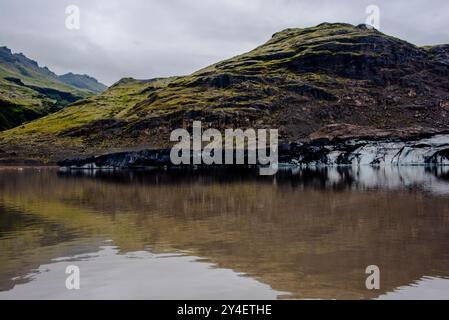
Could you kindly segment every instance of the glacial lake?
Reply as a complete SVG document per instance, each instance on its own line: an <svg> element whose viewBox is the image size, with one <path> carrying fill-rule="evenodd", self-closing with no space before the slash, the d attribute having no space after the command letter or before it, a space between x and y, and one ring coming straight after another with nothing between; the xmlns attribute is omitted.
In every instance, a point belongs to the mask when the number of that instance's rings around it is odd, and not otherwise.
<svg viewBox="0 0 449 320"><path fill-rule="evenodd" d="M449 167L330 168L280 171L276 177L261 177L250 171L214 171L62 172L55 168L10 168L0 168L0 299L449 299ZM377 265L380 271L380 290L367 290L365 283L367 278L366 267ZM78 266L80 273L80 290L67 290L66 283L68 266Z"/></svg>

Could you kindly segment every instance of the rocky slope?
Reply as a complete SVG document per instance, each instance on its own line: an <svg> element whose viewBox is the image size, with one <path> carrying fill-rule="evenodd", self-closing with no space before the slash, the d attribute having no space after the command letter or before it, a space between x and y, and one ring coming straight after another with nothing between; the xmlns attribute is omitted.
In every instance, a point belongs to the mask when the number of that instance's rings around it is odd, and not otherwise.
<svg viewBox="0 0 449 320"><path fill-rule="evenodd" d="M0 47L0 130L11 128L19 125L24 122L36 119L53 112L57 111L71 103L98 93L105 90L107 88L90 77L71 74L60 76L57 75L45 67L40 67L37 62L30 59L21 53L17 54L12 52L6 47Z"/></svg>
<svg viewBox="0 0 449 320"><path fill-rule="evenodd" d="M363 26L325 23L312 28L285 30L276 34L266 43L250 52L216 64L188 76L146 81L124 79L99 96L85 100L50 116L0 134L0 145L4 159L23 158L36 158L46 161L56 161L66 158L118 151L169 147L169 133L176 128L191 126L193 120L202 120L205 125L219 128L232 127L279 128L282 143L303 143L318 139L362 138L367 139L418 139L424 135L443 132L449 128L449 82L448 45L422 48Z"/></svg>

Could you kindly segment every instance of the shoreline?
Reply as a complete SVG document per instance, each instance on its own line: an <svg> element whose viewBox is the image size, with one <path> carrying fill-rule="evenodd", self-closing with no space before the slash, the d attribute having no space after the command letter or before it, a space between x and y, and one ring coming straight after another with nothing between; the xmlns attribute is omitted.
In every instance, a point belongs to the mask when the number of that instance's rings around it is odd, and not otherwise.
<svg viewBox="0 0 449 320"><path fill-rule="evenodd" d="M443 165L449 165L449 134L438 134L430 137L413 140L397 140L393 139L375 140L354 139L333 141L328 139L315 140L309 143L292 143L279 145L276 155L276 161L271 163L277 166L302 167L329 166L359 166L363 165L380 166L393 166L412 165L416 166ZM204 164L194 165L194 155L191 150L189 164L179 165L173 165L170 155L171 149L148 149L139 151L115 153L85 158L71 159L58 162L58 166L70 169L127 169L147 167L168 168L176 167L181 168L210 167ZM213 152L220 152L224 154L230 151L234 154L233 164L213 164L212 167L237 167L264 168L259 165L236 165L236 150L225 150L218 149ZM243 149L244 159L248 159L248 150Z"/></svg>
<svg viewBox="0 0 449 320"><path fill-rule="evenodd" d="M396 139L392 138L380 139L365 139L361 138L343 139L317 139L310 142L298 143L287 143L279 145L277 152L277 161L273 164L283 167L297 168L306 167L340 167L369 165L374 167L381 166L449 166L449 134L436 134L413 139ZM4 168L25 167L37 167L48 168L53 167L71 169L101 169L106 170L131 169L172 168L182 169L209 168L263 168L259 165L237 164L235 150L233 150L234 156L234 164L194 165L192 160L189 164L173 165L170 155L171 149L141 149L143 150L117 152L87 157L72 158L57 162L56 161L46 162L41 160L21 158L0 159L0 167ZM248 150L244 150L244 160L248 159ZM215 150L224 153L231 150ZM193 161L193 151L190 155Z"/></svg>

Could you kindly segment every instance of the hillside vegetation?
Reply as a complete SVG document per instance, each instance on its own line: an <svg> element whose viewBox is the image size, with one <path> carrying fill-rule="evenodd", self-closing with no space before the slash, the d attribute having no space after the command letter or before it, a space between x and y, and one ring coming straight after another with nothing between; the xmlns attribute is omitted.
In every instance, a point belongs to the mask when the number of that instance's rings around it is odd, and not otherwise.
<svg viewBox="0 0 449 320"><path fill-rule="evenodd" d="M57 161L65 158L141 148L170 146L169 135L172 129L191 126L193 120L202 120L205 126L220 128L279 128L282 141L291 142L323 137L354 136L368 135L374 132L384 137L391 131L403 136L448 130L449 121L449 46L427 47L421 48L362 25L336 24L325 23L311 28L285 30L276 34L266 43L250 52L218 63L187 76L143 81L124 78L102 94L76 103L54 114L0 134L0 146L6 159L13 157L39 159L43 161Z"/></svg>
<svg viewBox="0 0 449 320"><path fill-rule="evenodd" d="M70 74L59 76L45 67L40 67L38 63L28 58L22 54L13 54L10 49L4 47L0 47L0 130L12 128L28 121L36 119L48 114L59 110L72 103L99 93L107 88L92 77Z"/></svg>

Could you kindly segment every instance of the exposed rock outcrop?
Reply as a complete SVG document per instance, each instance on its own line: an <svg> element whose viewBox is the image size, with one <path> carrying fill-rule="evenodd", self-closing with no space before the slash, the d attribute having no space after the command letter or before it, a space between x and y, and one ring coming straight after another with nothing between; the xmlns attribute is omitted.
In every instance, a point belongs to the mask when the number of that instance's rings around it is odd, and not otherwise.
<svg viewBox="0 0 449 320"><path fill-rule="evenodd" d="M328 139L315 140L308 143L292 144L284 144L279 147L279 164L285 166L361 166L365 165L376 166L434 165L449 165L449 135L436 135L428 138L413 140L388 139L384 140L364 140L354 139L339 141L332 141ZM177 167L172 164L170 157L170 148L161 150L146 150L134 152L125 152L86 158L61 161L58 165L70 169L129 169L147 167Z"/></svg>

